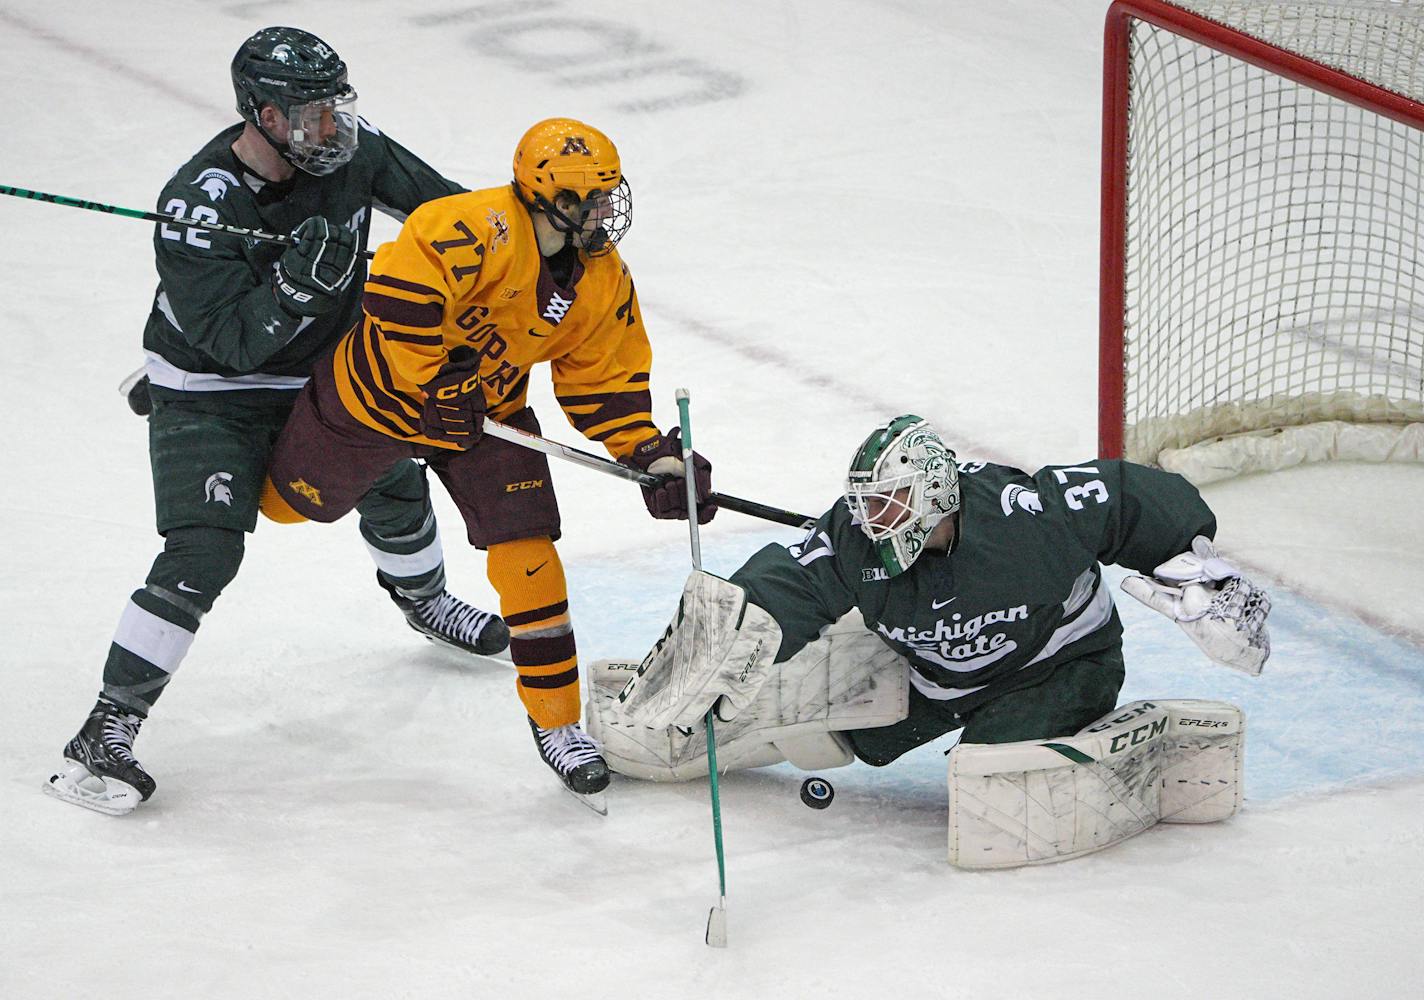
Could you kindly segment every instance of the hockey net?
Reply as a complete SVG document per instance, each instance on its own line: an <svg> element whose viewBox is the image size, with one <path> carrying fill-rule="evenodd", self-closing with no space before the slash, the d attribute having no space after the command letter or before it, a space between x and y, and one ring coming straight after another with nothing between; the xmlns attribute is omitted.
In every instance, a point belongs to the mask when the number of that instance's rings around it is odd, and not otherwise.
<svg viewBox="0 0 1424 1000"><path fill-rule="evenodd" d="M1424 445L1424 225L1424 9L1381 0L1317 0L1311 2L1119 0L1109 10L1105 40L1100 447L1103 454L1171 467L1200 482L1323 458L1422 460Z"/></svg>

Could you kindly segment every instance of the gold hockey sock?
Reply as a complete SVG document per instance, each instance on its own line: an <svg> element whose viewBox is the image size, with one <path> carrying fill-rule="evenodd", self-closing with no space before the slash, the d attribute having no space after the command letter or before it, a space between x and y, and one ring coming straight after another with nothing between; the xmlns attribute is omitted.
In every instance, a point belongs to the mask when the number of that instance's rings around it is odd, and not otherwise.
<svg viewBox="0 0 1424 1000"><path fill-rule="evenodd" d="M568 611L567 588L563 569L552 540L545 536L491 545L488 551L487 575L501 598L501 614L510 629L510 654L518 672L518 693L530 717L542 728L553 728L577 722L580 716L580 695L575 640Z"/></svg>

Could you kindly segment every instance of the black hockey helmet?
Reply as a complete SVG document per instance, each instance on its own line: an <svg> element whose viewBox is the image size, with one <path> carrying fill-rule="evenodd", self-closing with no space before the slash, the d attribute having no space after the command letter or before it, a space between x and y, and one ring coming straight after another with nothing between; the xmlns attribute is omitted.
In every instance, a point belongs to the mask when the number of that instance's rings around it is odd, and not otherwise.
<svg viewBox="0 0 1424 1000"><path fill-rule="evenodd" d="M230 67L239 114L254 125L290 163L309 173L323 176L350 161L357 146L355 91L348 82L347 66L334 49L310 32L290 27L275 26L260 30L241 44ZM270 103L287 118L291 131L286 143L277 141L261 123L261 109Z"/></svg>

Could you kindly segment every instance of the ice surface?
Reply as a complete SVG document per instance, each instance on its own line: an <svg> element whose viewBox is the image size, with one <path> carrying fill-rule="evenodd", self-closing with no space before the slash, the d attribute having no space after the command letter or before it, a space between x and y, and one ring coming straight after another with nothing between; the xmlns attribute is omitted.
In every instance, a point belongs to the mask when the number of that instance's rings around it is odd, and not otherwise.
<svg viewBox="0 0 1424 1000"><path fill-rule="evenodd" d="M535 755L507 667L470 667L419 640L375 585L354 525L260 528L245 562L139 740L140 757L160 782L155 799L118 821L50 801L38 790L92 701L114 622L155 554L144 428L112 389L135 364L154 282L147 224L0 198L5 314L0 404L11 430L0 494L6 716L0 728L0 998L300 997L1066 997L1142 991L1157 997L1407 996L1424 972L1416 920L1424 879L1423 473L1418 469L1314 468L1211 487L1225 549L1273 587L1275 657L1258 680L1208 665L1174 626L1124 598L1130 676L1123 697L1225 697L1249 715L1246 809L1226 825L1158 828L1103 854L1035 870L964 874L945 864L944 740L879 771L859 765L829 773L838 797L824 813L802 807L790 766L729 775L723 783L730 948L714 952L701 939L717 887L706 787L614 783L605 820L568 801ZM624 244L655 343L655 409L671 425L674 387L690 387L698 447L714 459L719 490L814 514L832 502L847 455L873 423L907 409L933 418L965 455L1034 467L1094 453L1101 2L653 2L382 4L367 2L39 5L0 0L0 183L145 209L169 174L233 116L226 66L239 40L266 23L296 23L323 34L351 64L364 116L470 186L503 183L515 139L534 119L565 113L596 122L617 140L636 193L635 227ZM667 620L689 563L684 526L650 521L627 483L561 465L565 560L583 657L641 654ZM707 568L726 574L758 546L796 534L726 512L702 534ZM463 546L457 513L439 498L453 587L490 605L482 555ZM551 435L578 445L540 383L534 394Z"/></svg>

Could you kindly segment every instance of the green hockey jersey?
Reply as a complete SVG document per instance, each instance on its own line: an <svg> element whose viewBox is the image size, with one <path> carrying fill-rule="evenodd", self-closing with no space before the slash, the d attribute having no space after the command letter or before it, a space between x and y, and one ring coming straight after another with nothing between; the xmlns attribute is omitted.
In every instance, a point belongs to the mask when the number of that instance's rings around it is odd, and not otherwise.
<svg viewBox="0 0 1424 1000"><path fill-rule="evenodd" d="M154 237L159 284L143 339L151 384L176 391L299 388L310 374L314 360L358 320L366 262L362 258L338 306L322 316L305 319L285 313L271 291L271 278L283 245L186 226L158 224ZM158 198L158 212L284 235L314 214L357 232L364 249L374 207L401 220L423 202L463 191L394 141L360 119L360 141L351 163L320 178L299 171L289 181L268 182L250 172L230 149L244 127L236 124L216 136L173 175Z"/></svg>
<svg viewBox="0 0 1424 1000"><path fill-rule="evenodd" d="M905 572L890 579L872 545L842 501L823 514L804 539L793 546L769 545L757 553L730 578L776 619L784 634L776 660L788 659L851 609L858 609L867 628L911 662L911 681L922 694L965 712L1010 689L1033 683L1062 662L1120 641L1121 627L1101 571L1102 564L1118 564L1144 573L1189 548L1194 535L1215 536L1215 518L1194 487L1177 475L1118 460L1098 460L1075 466L1048 466L1032 476L1003 465L970 462L961 466L962 501L957 538L949 555L925 553Z"/></svg>

